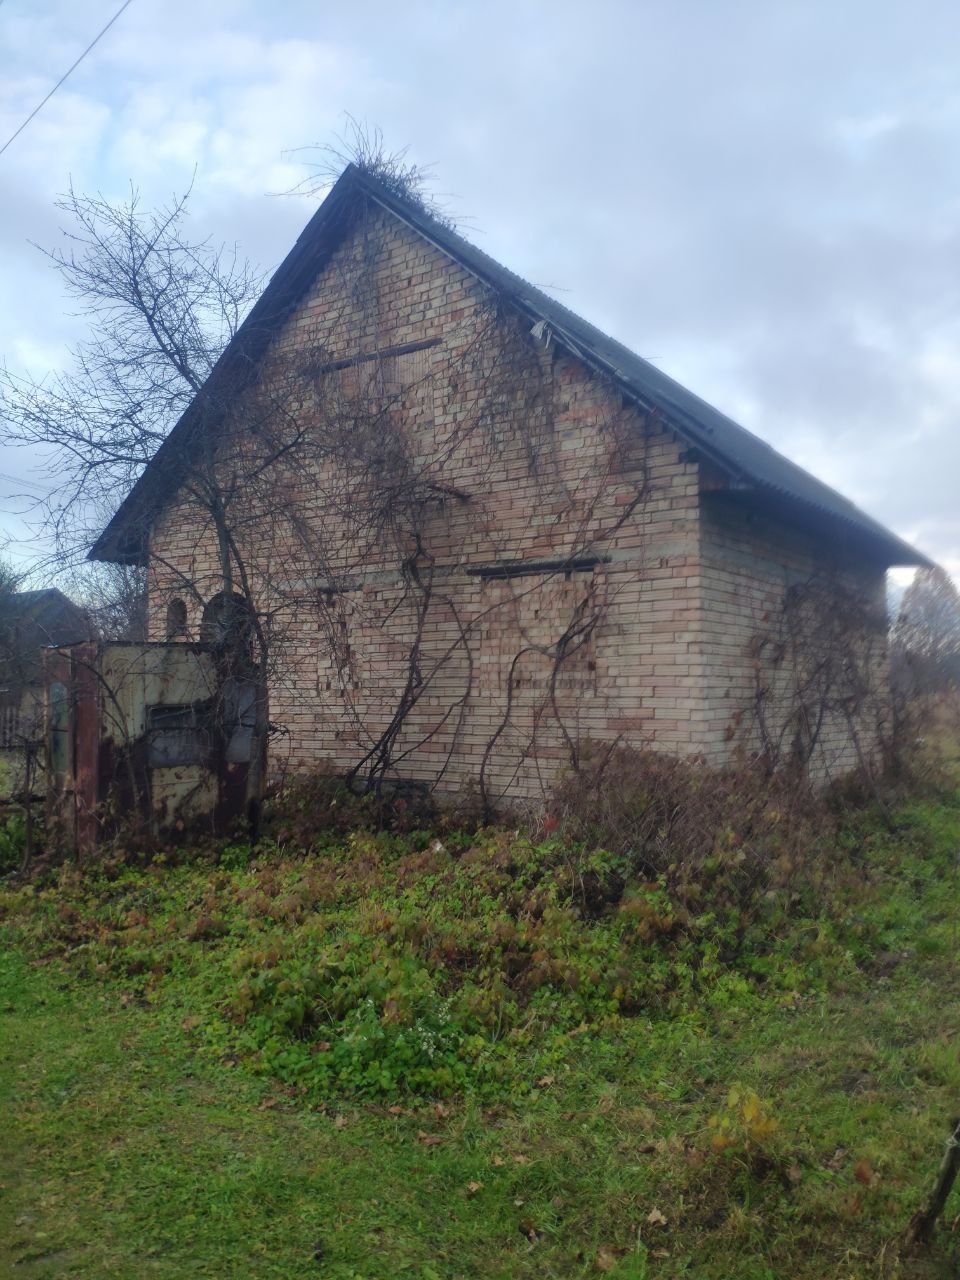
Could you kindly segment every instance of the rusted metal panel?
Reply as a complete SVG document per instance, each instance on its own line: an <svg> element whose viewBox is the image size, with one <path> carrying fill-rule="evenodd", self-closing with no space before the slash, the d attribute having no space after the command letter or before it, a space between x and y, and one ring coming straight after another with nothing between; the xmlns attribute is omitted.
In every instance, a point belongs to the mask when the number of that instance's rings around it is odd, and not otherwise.
<svg viewBox="0 0 960 1280"><path fill-rule="evenodd" d="M98 758L100 691L98 676L99 646L94 643L72 646L70 650L71 661L74 761L74 787L76 810L76 837L78 850L85 852L95 847L99 835L98 808L101 797Z"/></svg>
<svg viewBox="0 0 960 1280"><path fill-rule="evenodd" d="M68 654L57 650L48 650L44 656L45 710L45 731L49 773L47 791L47 820L48 838L59 842L72 851L76 846L76 833L75 826L76 808L73 789L73 749L72 718L70 710L71 666Z"/></svg>
<svg viewBox="0 0 960 1280"><path fill-rule="evenodd" d="M113 642L95 645L78 645L50 653L47 660L48 733L54 780L48 812L71 847L84 852L120 824L135 825L157 837L199 827L213 832L231 823L242 810L249 751L244 759L244 709L253 703L245 690L232 687L237 682L222 680L215 653L209 646L185 643L137 644Z"/></svg>

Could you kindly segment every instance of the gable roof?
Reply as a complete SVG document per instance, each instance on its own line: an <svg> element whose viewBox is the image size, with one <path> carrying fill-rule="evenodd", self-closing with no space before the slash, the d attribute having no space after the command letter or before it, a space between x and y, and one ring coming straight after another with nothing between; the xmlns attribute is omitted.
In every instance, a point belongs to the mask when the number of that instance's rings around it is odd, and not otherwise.
<svg viewBox="0 0 960 1280"><path fill-rule="evenodd" d="M887 565L930 565L930 561L858 507L645 360L503 266L413 201L395 193L369 174L350 164L339 177L221 356L200 393L179 420L89 552L89 559L138 563L144 556L145 532L183 476L186 455L200 425L218 412L216 406L243 386L276 333L307 293L349 226L359 201L368 200L384 208L508 301L534 323L545 323L555 341L614 382L624 395L645 410L657 409L677 435L728 476L734 489L752 492L758 501L776 507L780 513L851 541Z"/></svg>
<svg viewBox="0 0 960 1280"><path fill-rule="evenodd" d="M47 588L13 593L6 600L3 608L4 620L17 627L21 643L25 646L61 645L89 639L91 635L91 623L84 610L57 588Z"/></svg>
<svg viewBox="0 0 960 1280"><path fill-rule="evenodd" d="M12 593L4 596L0 604L0 684L19 688L39 680L41 672L41 651L45 646L70 644L90 639L93 631L87 613L56 587Z"/></svg>

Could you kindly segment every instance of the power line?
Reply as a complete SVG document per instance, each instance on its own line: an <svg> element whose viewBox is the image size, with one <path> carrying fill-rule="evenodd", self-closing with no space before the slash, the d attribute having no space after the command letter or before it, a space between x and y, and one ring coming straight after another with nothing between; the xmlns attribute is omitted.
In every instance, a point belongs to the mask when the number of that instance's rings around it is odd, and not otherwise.
<svg viewBox="0 0 960 1280"><path fill-rule="evenodd" d="M120 8L107 23L75 61L61 77L38 105L27 117L7 141L0 149L0 156L6 150L39 112L117 20L133 0L125 0Z"/></svg>
<svg viewBox="0 0 960 1280"><path fill-rule="evenodd" d="M27 477L17 476L4 472L0 472L0 482L6 482L29 488L41 493L48 493L52 485L46 484L42 484Z"/></svg>

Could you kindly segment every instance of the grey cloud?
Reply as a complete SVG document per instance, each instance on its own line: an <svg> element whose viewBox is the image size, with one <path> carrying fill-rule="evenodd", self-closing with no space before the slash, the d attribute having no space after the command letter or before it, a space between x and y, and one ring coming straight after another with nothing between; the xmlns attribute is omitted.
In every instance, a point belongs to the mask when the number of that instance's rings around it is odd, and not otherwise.
<svg viewBox="0 0 960 1280"><path fill-rule="evenodd" d="M50 229L41 209L72 169L79 186L118 190L132 176L154 200L185 184L197 159L197 220L270 267L280 259L309 215L309 202L265 198L296 166L282 149L329 138L343 109L383 125L390 145L412 144L413 159L436 163L437 185L483 247L529 278L562 289L561 298L823 475L932 553L960 564L960 515L952 492L960 461L960 380L928 354L960 337L960 160L955 143L960 114L960 12L951 0L900 6L857 0L772 6L765 0L631 0L444 3L413 0L324 7L300 0L264 6L251 0L132 6L98 58L79 70L71 91L114 113L99 143L31 131L29 145L0 158L0 177L8 197L0 265L28 305L0 305L0 354L25 338L38 345L62 341L71 323L54 319L43 266L23 249L24 222ZM81 40L98 15L58 0L44 16L16 17L13 46L17 72L36 77ZM0 9L0 34L13 21L9 4Z"/></svg>

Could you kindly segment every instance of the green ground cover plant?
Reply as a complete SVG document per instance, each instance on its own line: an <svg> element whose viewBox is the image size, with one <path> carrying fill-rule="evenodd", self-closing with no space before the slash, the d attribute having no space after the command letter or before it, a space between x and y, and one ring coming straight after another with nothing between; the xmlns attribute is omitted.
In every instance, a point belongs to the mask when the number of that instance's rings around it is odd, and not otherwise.
<svg viewBox="0 0 960 1280"><path fill-rule="evenodd" d="M248 1275L362 1277L622 1276L627 1277L945 1277L956 1272L950 1213L931 1248L898 1257L897 1238L930 1184L960 1093L960 962L958 958L960 799L945 786L922 798L845 807L780 833L782 799L716 827L709 846L674 863L662 831L650 828L643 858L572 838L565 819L532 836L513 829L415 828L416 814L381 832L350 811L322 830L310 827L311 806L296 803L257 847L237 843L140 862L119 851L91 868L66 867L0 893L4 940L0 1077L4 1107L0 1266L15 1276Z"/></svg>

